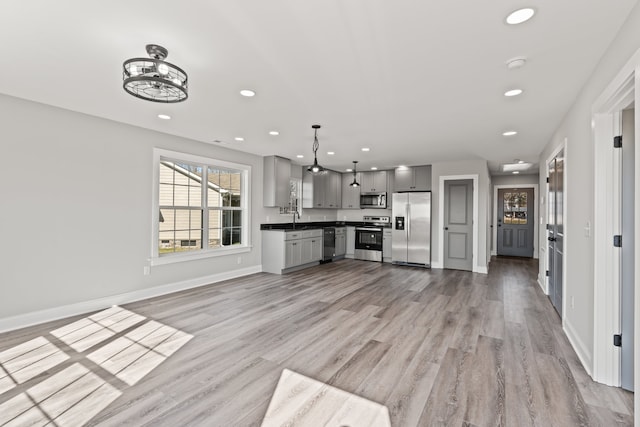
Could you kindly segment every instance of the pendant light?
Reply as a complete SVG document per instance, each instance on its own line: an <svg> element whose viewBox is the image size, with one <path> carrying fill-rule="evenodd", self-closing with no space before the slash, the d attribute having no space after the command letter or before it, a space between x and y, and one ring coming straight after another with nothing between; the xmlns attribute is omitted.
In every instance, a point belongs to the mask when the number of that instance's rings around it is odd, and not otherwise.
<svg viewBox="0 0 640 427"><path fill-rule="evenodd" d="M325 168L318 164L317 157L317 151L319 148L319 144L317 136L317 130L322 127L319 125L311 125L314 130L314 140L313 144L312 149L314 153L314 162L312 166L309 166L307 170L313 174L321 174L326 172Z"/></svg>
<svg viewBox="0 0 640 427"><path fill-rule="evenodd" d="M135 58L125 61L123 65L123 86L124 90L135 97L150 101L164 103L175 103L185 101L188 96L188 78L186 72L165 60L169 51L160 45L150 44L145 47L150 58Z"/></svg>
<svg viewBox="0 0 640 427"><path fill-rule="evenodd" d="M350 185L350 186L354 187L358 187L361 185L357 182L356 177L356 163L357 165L358 161L353 161L353 181Z"/></svg>

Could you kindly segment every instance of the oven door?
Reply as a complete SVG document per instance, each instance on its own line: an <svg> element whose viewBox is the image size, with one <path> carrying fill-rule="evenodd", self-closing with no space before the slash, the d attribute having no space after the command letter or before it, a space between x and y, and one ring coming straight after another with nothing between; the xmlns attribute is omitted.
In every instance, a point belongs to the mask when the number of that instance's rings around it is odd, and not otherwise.
<svg viewBox="0 0 640 427"><path fill-rule="evenodd" d="M383 243L383 232L382 228L362 227L357 227L355 230L355 249L375 251L382 251Z"/></svg>

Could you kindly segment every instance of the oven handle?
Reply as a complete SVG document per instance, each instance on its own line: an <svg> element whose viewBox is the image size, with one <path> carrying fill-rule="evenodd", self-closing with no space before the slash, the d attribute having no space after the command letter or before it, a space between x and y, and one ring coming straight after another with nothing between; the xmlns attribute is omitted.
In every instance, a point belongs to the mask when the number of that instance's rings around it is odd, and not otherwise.
<svg viewBox="0 0 640 427"><path fill-rule="evenodd" d="M366 231L379 232L384 231L380 228L374 228L360 227L356 227L355 231Z"/></svg>

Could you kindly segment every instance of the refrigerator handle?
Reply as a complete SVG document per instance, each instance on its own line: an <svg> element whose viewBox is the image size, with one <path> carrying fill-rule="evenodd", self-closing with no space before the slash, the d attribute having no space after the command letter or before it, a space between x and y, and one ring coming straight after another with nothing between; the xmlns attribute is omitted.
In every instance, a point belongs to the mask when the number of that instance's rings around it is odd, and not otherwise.
<svg viewBox="0 0 640 427"><path fill-rule="evenodd" d="M407 217L405 221L406 222L407 236L407 241L410 240L411 234L411 214L410 209L411 211L411 205L408 203L406 206L406 213Z"/></svg>

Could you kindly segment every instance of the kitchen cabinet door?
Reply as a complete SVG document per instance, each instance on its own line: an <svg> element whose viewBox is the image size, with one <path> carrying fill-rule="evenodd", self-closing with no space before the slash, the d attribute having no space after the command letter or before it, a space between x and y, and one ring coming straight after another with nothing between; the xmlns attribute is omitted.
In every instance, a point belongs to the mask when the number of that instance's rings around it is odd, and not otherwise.
<svg viewBox="0 0 640 427"><path fill-rule="evenodd" d="M363 172L361 176L362 176L361 189L362 192L387 192L387 171L376 171L374 172Z"/></svg>
<svg viewBox="0 0 640 427"><path fill-rule="evenodd" d="M311 261L321 261L323 257L323 242L322 237L311 238Z"/></svg>
<svg viewBox="0 0 640 427"><path fill-rule="evenodd" d="M300 240L296 240L292 241L285 241L285 262L284 269L289 268L297 266L302 264L302 251L303 249Z"/></svg>
<svg viewBox="0 0 640 427"><path fill-rule="evenodd" d="M346 226L346 253L345 255L350 258L353 258L355 250L355 227L350 226Z"/></svg>
<svg viewBox="0 0 640 427"><path fill-rule="evenodd" d="M268 156L263 158L263 205L266 207L285 207L289 205L290 199L290 190L291 162L289 159L277 156Z"/></svg>
<svg viewBox="0 0 640 427"><path fill-rule="evenodd" d="M346 236L347 235L344 234L340 235L336 235L335 250L336 257L337 256L344 256L346 253Z"/></svg>
<svg viewBox="0 0 640 427"><path fill-rule="evenodd" d="M431 165L426 166L420 166L400 169L400 168L395 169L394 176L395 178L394 191L400 192L417 191L431 191Z"/></svg>
<svg viewBox="0 0 640 427"><path fill-rule="evenodd" d="M325 207L328 208L336 209L340 208L341 204L341 174L336 172L330 171L326 174L325 185Z"/></svg>
<svg viewBox="0 0 640 427"><path fill-rule="evenodd" d="M353 181L353 173L348 173L342 174L342 209L360 209L360 187L353 187L350 185ZM361 173L356 173L356 181L360 183L361 179L360 177Z"/></svg>

